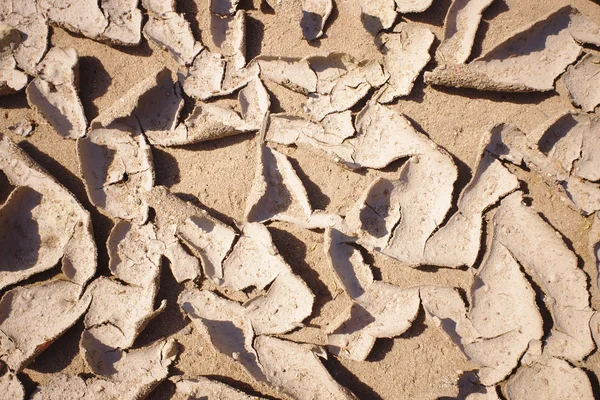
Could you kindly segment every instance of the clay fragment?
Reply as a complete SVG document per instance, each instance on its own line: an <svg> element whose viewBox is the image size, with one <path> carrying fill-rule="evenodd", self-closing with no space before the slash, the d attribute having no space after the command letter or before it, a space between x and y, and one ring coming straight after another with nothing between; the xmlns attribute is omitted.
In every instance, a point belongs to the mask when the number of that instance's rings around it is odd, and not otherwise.
<svg viewBox="0 0 600 400"><path fill-rule="evenodd" d="M78 96L78 84L77 80L78 66L78 56L75 50L71 48L63 49L55 47L50 49L44 58L36 68L36 77L31 81L26 90L28 103L49 122L59 135L65 138L76 139L85 135L87 123L82 105Z"/></svg>
<svg viewBox="0 0 600 400"><path fill-rule="evenodd" d="M600 75L600 57L590 54L588 54L573 66L569 66L566 73L563 76L563 80L569 92L571 99L574 105L581 107L583 111L589 112L593 112L596 107L600 104L600 89L595 83L598 75Z"/></svg>
<svg viewBox="0 0 600 400"><path fill-rule="evenodd" d="M505 246L520 264L528 275L539 285L546 295L546 305L551 313L554 324L551 332L545 340L544 354L575 361L581 360L594 349L589 325L593 312L589 305L589 293L587 289L587 279L585 273L579 268L575 254L568 248L558 233L539 216L533 209L522 204L522 193L516 192L503 199L494 219L494 230L496 239Z"/></svg>
<svg viewBox="0 0 600 400"><path fill-rule="evenodd" d="M176 343L173 339L160 339L145 347L125 351L118 349L107 348L101 345L88 347L83 353L85 359L89 366L95 374L104 377L100 379L93 379L86 382L88 388L86 393L93 392L108 392L106 397L99 397L103 399L119 398L135 400L144 398L169 375L169 367L174 361L178 351ZM90 364L88 360L91 353L93 359L102 360L97 364ZM86 342L85 332L81 342Z"/></svg>
<svg viewBox="0 0 600 400"><path fill-rule="evenodd" d="M268 80L276 83L289 89L306 95L316 91L317 85L317 78L315 72L311 69L309 64L305 59L297 61L287 61L280 59L261 58L257 60L260 70L261 77Z"/></svg>
<svg viewBox="0 0 600 400"><path fill-rule="evenodd" d="M598 162L597 158L600 145L597 136L600 125L597 119L584 114L574 115L566 114L552 120L543 128L537 147L529 141L525 134L512 125L501 124L493 128L491 141L487 148L489 152L497 156L501 159L517 165L525 165L536 172L552 186L557 187L571 203L573 207L585 215L589 215L600 209L600 187L596 184L585 180L585 178L593 180L600 178L600 174L596 166Z"/></svg>
<svg viewBox="0 0 600 400"><path fill-rule="evenodd" d="M35 128L35 127L32 121L28 120L24 120L19 122L8 127L8 130L12 132L12 133L20 136L27 137L31 136Z"/></svg>
<svg viewBox="0 0 600 400"><path fill-rule="evenodd" d="M191 64L198 53L203 50L203 45L198 41L195 40L188 21L187 22L182 14L178 14L175 9L175 0L170 0L162 2L158 2L154 0L142 0L142 5L148 12L149 18L143 29L144 36L150 41L159 47L170 52L176 61L182 65L187 65Z"/></svg>
<svg viewBox="0 0 600 400"><path fill-rule="evenodd" d="M36 75L36 66L43 57L48 45L48 28L45 17L38 11L35 0L22 0L18 1L3 2L0 5L0 22L5 23L18 30L21 34L22 44L15 49L14 56L18 67L29 75Z"/></svg>
<svg viewBox="0 0 600 400"><path fill-rule="evenodd" d="M18 30L3 22L0 22L0 95L5 95L14 93L24 88L27 84L28 79L24 73L17 69L17 64L14 55L22 40L21 35Z"/></svg>
<svg viewBox="0 0 600 400"><path fill-rule="evenodd" d="M451 216L447 223L439 229L427 240L423 257L426 264L446 267L473 266L480 250L480 243L482 231L482 214L490 207L503 197L520 187L516 177L511 173L497 160L488 153L484 152L474 176L469 184L460 195L457 212Z"/></svg>
<svg viewBox="0 0 600 400"><path fill-rule="evenodd" d="M243 88L239 92L238 97L241 113L245 123L253 130L257 131L261 129L264 120L269 111L270 105L270 98L268 92L258 77L251 81Z"/></svg>
<svg viewBox="0 0 600 400"><path fill-rule="evenodd" d="M101 40L107 41L121 45L127 45L132 46L137 45L141 42L142 13L138 6L139 0L101 0L101 7L108 24L106 28L101 36Z"/></svg>
<svg viewBox="0 0 600 400"><path fill-rule="evenodd" d="M397 11L400 13L418 13L427 10L430 6L434 0L396 0Z"/></svg>
<svg viewBox="0 0 600 400"><path fill-rule="evenodd" d="M78 140L77 147L81 171L90 200L95 205L107 216L114 219L122 219L142 224L146 221L148 213L148 205L143 201L142 193L149 191L152 187L154 182L154 174L151 150L143 135L116 129L94 129L89 132L87 137Z"/></svg>
<svg viewBox="0 0 600 400"><path fill-rule="evenodd" d="M3 206L0 221L0 239L3 249L0 253L0 289L16 283L53 267L60 261L63 274L69 280L82 286L95 274L97 253L92 233L90 214L80 205L76 198L36 163L7 137L0 134L0 168L7 177L10 183L17 187L11 194ZM19 236L14 235L15 230L21 232Z"/></svg>
<svg viewBox="0 0 600 400"><path fill-rule="evenodd" d="M303 35L306 40L311 41L319 38L323 36L324 27L333 9L333 4L332 0L303 0L302 9L303 15L300 23Z"/></svg>
<svg viewBox="0 0 600 400"><path fill-rule="evenodd" d="M4 373L0 378L0 389L5 397L5 398L13 400L25 400L25 390L23 386L19 380L17 376L5 370Z"/></svg>
<svg viewBox="0 0 600 400"><path fill-rule="evenodd" d="M366 29L375 36L379 31L391 28L393 25L397 16L395 0L361 0L360 4L361 8L361 19Z"/></svg>
<svg viewBox="0 0 600 400"><path fill-rule="evenodd" d="M322 228L335 225L340 220L339 216L326 213L320 210L314 210L310 204L306 190L286 156L268 147L261 141L258 146L257 167L251 190L246 202L245 220L249 222L265 222L271 220L287 221L309 229Z"/></svg>
<svg viewBox="0 0 600 400"><path fill-rule="evenodd" d="M231 287L237 291L253 287L262 292L266 286L271 285L266 293L261 293L252 298L244 304L245 312L250 321L256 334L282 334L300 326L303 320L310 316L314 300L314 296L304 281L294 274L290 267L281 256L272 241L271 235L264 225L257 223L250 223L243 226L243 232L223 265L223 275L222 286Z"/></svg>
<svg viewBox="0 0 600 400"><path fill-rule="evenodd" d="M156 213L155 223L157 239L162 242L165 247L164 254L171 262L171 270L175 278L179 282L196 279L200 273L200 266L197 259L184 250L183 244L197 257L202 261L203 270L207 277L216 281L223 277L222 264L230 250L236 236L235 231L225 224L209 215L207 211L180 199L168 191L165 187L157 186L143 196Z"/></svg>
<svg viewBox="0 0 600 400"><path fill-rule="evenodd" d="M228 15L233 15L236 11L239 4L239 0L211 0L210 8L211 12L216 14L225 16Z"/></svg>
<svg viewBox="0 0 600 400"><path fill-rule="evenodd" d="M87 309L90 300L89 296L81 297L82 288L79 284L59 279L54 279L47 282L17 287L6 292L0 301L0 312L3 318L0 324L0 360L8 365L12 371L19 372L40 353L77 322Z"/></svg>
<svg viewBox="0 0 600 400"><path fill-rule="evenodd" d="M445 21L444 38L440 44L436 52L436 60L442 64L464 64L469 58L480 22L482 18L482 14L491 4L495 0L454 0L450 6Z"/></svg>
<svg viewBox="0 0 600 400"><path fill-rule="evenodd" d="M600 214L597 213L592 219L593 219L588 235L589 240L589 244L591 248L591 255L592 259L596 261L597 270L600 274ZM600 288L600 276L599 274L597 284ZM600 345L599 341L597 341L596 345Z"/></svg>
<svg viewBox="0 0 600 400"><path fill-rule="evenodd" d="M400 97L409 95L415 82L421 71L431 59L429 52L435 37L429 29L417 24L402 22L395 26L392 33L382 33L376 38L380 51L384 54L383 61L384 71L389 75L389 79L380 90L380 94L377 100L381 104L389 103Z"/></svg>
<svg viewBox="0 0 600 400"><path fill-rule="evenodd" d="M233 400L259 400L259 397L249 395L230 386L215 380L209 379L201 376L193 379L179 378L170 378L176 384L176 393L182 396L186 396L185 399L190 400L198 400L202 399L211 400L218 400L222 399Z"/></svg>
<svg viewBox="0 0 600 400"><path fill-rule="evenodd" d="M554 89L554 83L557 77L564 72L568 65L576 61L582 50L580 43L594 39L586 37L593 28L593 23L588 21L574 8L566 6L518 31L491 50L468 64L450 64L438 66L433 72L425 73L425 81L430 84L448 86L473 88L478 90L512 92L550 91Z"/></svg>
<svg viewBox="0 0 600 400"><path fill-rule="evenodd" d="M324 399L356 399L352 393L338 384L331 376L319 360L319 355L322 351L312 345L296 343L267 336L259 336L254 340L254 345L268 382L284 393L297 400ZM304 379L297 379L300 375Z"/></svg>
<svg viewBox="0 0 600 400"><path fill-rule="evenodd" d="M508 400L518 400L565 399L574 399L591 400L595 398L591 384L588 377L584 371L572 366L567 362L557 358L543 357L532 364L521 367L513 377L507 382L505 393Z"/></svg>
<svg viewBox="0 0 600 400"><path fill-rule="evenodd" d="M308 61L317 76L317 93L311 94L303 107L306 114L316 121L321 121L329 114L349 110L368 94L372 88L378 88L385 84L389 77L379 61L368 61L360 63L346 53L332 53L323 57L308 57Z"/></svg>

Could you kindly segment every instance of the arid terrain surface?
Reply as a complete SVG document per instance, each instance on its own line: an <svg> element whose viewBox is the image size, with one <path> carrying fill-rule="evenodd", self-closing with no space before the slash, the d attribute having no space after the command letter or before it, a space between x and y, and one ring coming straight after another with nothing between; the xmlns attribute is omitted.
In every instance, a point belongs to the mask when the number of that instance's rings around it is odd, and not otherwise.
<svg viewBox="0 0 600 400"><path fill-rule="evenodd" d="M421 71L410 93L385 106L403 115L421 132L450 154L459 171L453 201L472 178L480 159L482 144L493 127L501 123L512 124L525 133L534 132L548 120L575 109L563 80L558 78L553 91L525 93L503 93L427 85ZM459 381L466 371L475 371L480 367L468 359L430 315L421 309L409 329L396 338L379 338L364 362L331 355L321 361L334 379L361 399L417 399L456 398L459 394ZM208 210L209 214L232 226L244 220L249 196L257 168L257 132L251 132L179 147L151 146L156 183L183 199ZM271 56L294 59L337 52L346 53L361 61L381 58L374 36L364 28L359 0L336 0L322 38L307 43L301 32L302 0L284 0L275 12L259 0L242 0L238 8L246 11L246 58ZM79 95L88 122L119 101L133 86L167 68L175 75L187 71L167 53L144 40L137 47L111 46L53 26L49 38L50 46L75 49L79 57ZM157 305L165 298L167 308L149 322L132 347L143 347L162 337L175 338L179 351L169 375L208 376L250 394L270 398L288 398L271 385L252 378L239 363L218 351L181 310L176 300L183 290L199 287L213 289L205 277L177 284L166 259L162 259ZM80 170L76 141L60 137L39 113L30 108L24 91L0 97L0 131L14 141L34 160L75 196L90 213L98 255L97 276L111 276L106 243L114 223L89 201ZM275 246L294 273L303 279L315 296L312 313L298 328L277 337L305 343L327 346L327 327L350 307L352 300L343 290L326 254L323 229L306 229L290 222L272 221L266 224ZM376 178L397 179L407 158L397 159L384 168L351 170L332 162L329 157L302 146L271 145L288 158L306 190L313 208L344 217ZM506 167L517 177L527 203L563 236L568 248L576 254L578 266L585 272L593 310L600 309L597 269L589 233L595 215L584 216L536 171L506 163ZM483 13L469 61L481 56L521 28L568 4L596 23L600 24L600 3L588 0L495 0ZM484 258L486 239L490 236L497 204L484 214L482 247L473 268L412 267L375 251L364 251L365 262L372 267L374 278L403 288L427 285L440 285L458 288L469 294L476 270ZM30 395L57 374L90 376L80 350L79 343L85 324L80 320L17 375ZM398 14L395 22L406 21L428 28L435 35L430 60L423 71L432 71L438 64L433 56L444 35L444 22L451 0L435 0L425 12ZM214 52L218 51L211 35L211 16L207 0L177 0L177 12L184 14L196 38ZM271 101L270 112L300 115L305 96L264 79ZM596 397L600 396L600 357L597 349L581 361L568 361L586 372ZM175 393L175 384L167 379L148 395L149 399L170 399ZM33 121L35 128L30 137L19 136L7 128L25 120ZM59 267L29 278L28 283L44 281L60 274ZM6 201L12 188L0 173L0 204ZM196 100L184 95L183 118L191 113ZM367 102L373 91L350 110L356 114ZM600 55L599 46L585 45L585 53ZM551 317L543 312L546 334ZM543 302L543 294L537 286L537 302ZM231 94L231 105L237 97Z"/></svg>

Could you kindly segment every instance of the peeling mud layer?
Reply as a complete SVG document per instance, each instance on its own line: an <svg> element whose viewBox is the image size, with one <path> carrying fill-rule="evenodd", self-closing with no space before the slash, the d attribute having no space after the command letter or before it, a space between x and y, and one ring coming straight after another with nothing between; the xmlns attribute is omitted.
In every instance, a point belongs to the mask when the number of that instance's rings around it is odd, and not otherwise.
<svg viewBox="0 0 600 400"><path fill-rule="evenodd" d="M2 399L159 399L346 399L591 400L600 397L600 7L590 0L129 0L0 0L0 391Z"/></svg>

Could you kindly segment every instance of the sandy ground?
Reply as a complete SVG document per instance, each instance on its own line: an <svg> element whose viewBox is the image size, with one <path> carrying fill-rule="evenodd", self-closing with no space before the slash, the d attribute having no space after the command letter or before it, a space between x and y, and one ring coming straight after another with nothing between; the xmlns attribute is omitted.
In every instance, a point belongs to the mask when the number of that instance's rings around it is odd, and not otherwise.
<svg viewBox="0 0 600 400"><path fill-rule="evenodd" d="M392 107L410 118L418 128L451 153L460 169L460 189L468 180L476 162L480 142L492 125L502 122L511 122L527 132L549 117L572 109L565 86L559 80L556 92L545 94L486 94L468 90L436 89L424 85L422 75L410 96L394 103ZM398 339L379 339L367 361L359 362L331 358L324 363L333 376L362 399L426 399L457 395L456 381L462 373L475 368L436 326L421 313L413 327ZM153 149L157 184L164 185L187 200L203 204L211 213L227 222L241 219L255 168L255 142L253 133L177 149ZM248 11L248 56L265 55L292 57L335 51L346 52L359 59L377 58L378 52L372 37L362 26L358 0L338 0L324 37L311 46L303 40L300 27L301 0L288 0L277 14L261 11L260 0L241 1L242 8ZM148 47L148 43L134 49L112 47L54 28L51 37L51 45L76 48L80 58L80 95L89 121L113 103L135 84L166 66L175 73L179 68L168 53ZM108 275L105 244L112 222L97 212L87 199L80 176L74 141L62 140L40 116L28 108L24 93L0 98L0 129L5 132L74 194L92 214L95 234L99 248L99 274ZM165 335L173 335L181 345L181 353L172 370L173 374L208 375L251 393L280 398L277 392L251 378L230 359L215 352L179 311L175 299L185 285L177 284L165 263L158 299L166 299L168 306L164 313L152 321L136 342L139 347ZM313 314L306 322L306 326L285 336L298 341L324 344L326 339L322 329L350 303L337 284L324 256L322 233L302 229L286 223L272 223L269 228L278 249L294 271L304 279L317 296ZM377 176L395 177L402 162L396 162L383 171L349 172L304 149L281 148L292 161L308 191L314 207L343 215L367 185ZM562 234L579 257L580 265L589 276L593 308L600 308L600 295L596 284L597 274L591 258L587 236L589 222L567 206L553 189L545 185L535 174L515 169L532 204ZM491 48L514 30L566 4L570 4L595 21L600 21L600 4L587 0L496 0L486 12L478 32L473 57ZM80 322L43 353L19 376L25 383L29 393L58 371L73 374L87 372L78 351L78 341L84 327ZM432 283L468 288L472 279L469 271L428 268L416 270L376 254L372 259L377 278L402 287ZM211 48L207 0L178 0L178 8L192 23L194 33ZM428 12L402 17L424 24L436 34L436 47L442 35L443 20L451 0L435 0ZM272 111L295 112L301 103L297 94L267 83L273 102ZM26 139L10 134L6 127L29 117L38 124L34 134ZM600 372L600 357L596 351L580 366L588 371L596 393L600 396L597 376ZM150 395L150 399L168 399L175 389L170 382L164 382ZM0 204L7 198L5 178L0 176ZM191 100L186 103L187 113L193 105ZM435 66L433 61L425 68L429 70Z"/></svg>

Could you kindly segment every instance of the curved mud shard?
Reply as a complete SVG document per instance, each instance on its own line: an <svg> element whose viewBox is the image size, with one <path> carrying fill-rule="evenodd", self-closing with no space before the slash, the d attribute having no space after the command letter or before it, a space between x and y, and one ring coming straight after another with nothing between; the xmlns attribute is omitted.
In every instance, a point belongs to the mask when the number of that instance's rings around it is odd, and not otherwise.
<svg viewBox="0 0 600 400"><path fill-rule="evenodd" d="M302 11L303 13L300 25L301 25L303 35L306 40L311 41L322 37L324 27L333 9L333 4L332 0L303 0Z"/></svg>

